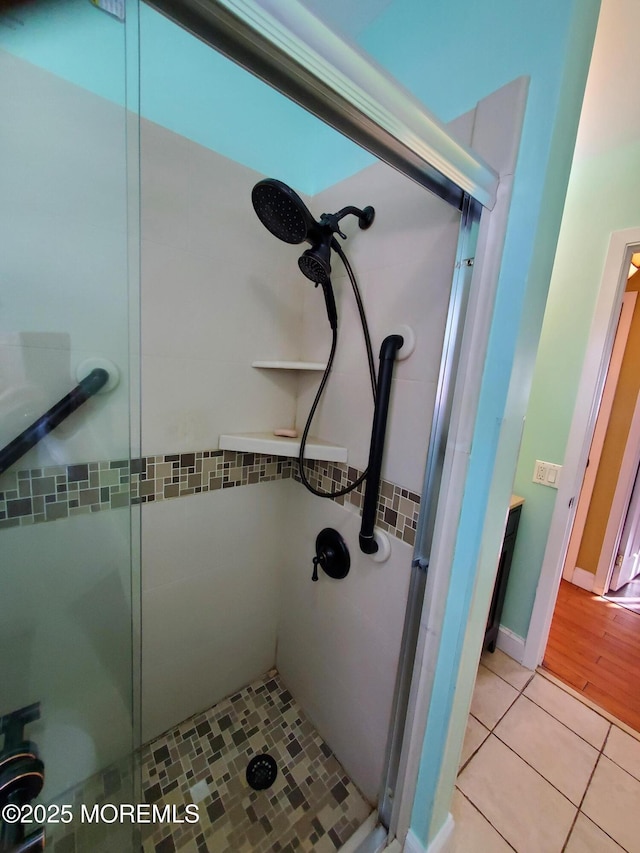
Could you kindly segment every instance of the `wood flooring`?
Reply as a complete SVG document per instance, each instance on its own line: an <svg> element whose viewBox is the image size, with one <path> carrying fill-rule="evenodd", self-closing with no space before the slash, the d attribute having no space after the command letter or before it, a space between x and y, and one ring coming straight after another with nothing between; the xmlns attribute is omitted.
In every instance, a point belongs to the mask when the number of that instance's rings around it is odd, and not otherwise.
<svg viewBox="0 0 640 853"><path fill-rule="evenodd" d="M562 580L543 662L543 667L564 682L636 730L640 732L640 615Z"/></svg>

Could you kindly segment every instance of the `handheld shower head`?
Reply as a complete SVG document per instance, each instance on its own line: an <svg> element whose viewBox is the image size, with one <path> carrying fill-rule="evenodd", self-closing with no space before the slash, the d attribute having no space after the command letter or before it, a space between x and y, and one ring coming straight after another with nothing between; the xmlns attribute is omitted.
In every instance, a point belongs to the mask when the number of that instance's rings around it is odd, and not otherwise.
<svg viewBox="0 0 640 853"><path fill-rule="evenodd" d="M252 189L252 202L256 213L263 224L274 236L290 244L298 244L308 239L310 233L317 231L317 224L312 215L302 200L295 191L281 181L269 178L259 181Z"/></svg>
<svg viewBox="0 0 640 853"><path fill-rule="evenodd" d="M309 249L305 250L298 260L298 265L302 273L310 280L316 284L323 284L330 281L331 268L330 261L330 257L331 251L329 242L325 240Z"/></svg>
<svg viewBox="0 0 640 853"><path fill-rule="evenodd" d="M337 313L336 304L330 277L331 270L330 261L331 250L330 243L330 237L303 252L298 261L299 268L306 277L317 285L322 285L329 322L332 329L337 329Z"/></svg>

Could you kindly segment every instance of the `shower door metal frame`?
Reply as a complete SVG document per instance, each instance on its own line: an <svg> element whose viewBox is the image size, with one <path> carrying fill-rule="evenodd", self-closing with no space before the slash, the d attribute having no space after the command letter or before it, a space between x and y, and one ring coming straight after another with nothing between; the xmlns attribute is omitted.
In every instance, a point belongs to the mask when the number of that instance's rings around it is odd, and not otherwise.
<svg viewBox="0 0 640 853"><path fill-rule="evenodd" d="M425 108L423 104L355 46L343 40L296 0L143 0L148 4L354 141L460 210L467 195L489 209L495 205L499 177L496 172L472 150L452 137L443 124Z"/></svg>
<svg viewBox="0 0 640 853"><path fill-rule="evenodd" d="M440 650L439 633L442 623L475 418L512 185L513 175L501 177L471 149L459 143L423 105L367 56L341 38L295 0L143 0L152 7L390 165L459 210L462 216L456 268L450 302L435 412L430 438L420 520L393 707L379 811L381 825L357 845L358 853L380 851L388 840L408 834L437 658ZM435 640L427 647L424 623ZM475 261L469 256L478 240Z"/></svg>

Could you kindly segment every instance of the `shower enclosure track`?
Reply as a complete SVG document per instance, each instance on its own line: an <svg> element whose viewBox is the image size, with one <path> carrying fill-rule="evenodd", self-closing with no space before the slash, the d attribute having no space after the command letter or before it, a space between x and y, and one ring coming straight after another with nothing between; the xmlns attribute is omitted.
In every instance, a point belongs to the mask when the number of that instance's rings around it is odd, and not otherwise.
<svg viewBox="0 0 640 853"><path fill-rule="evenodd" d="M3 473L76 410L105 386L109 380L109 374L104 368L94 368L79 384L0 451L0 474Z"/></svg>

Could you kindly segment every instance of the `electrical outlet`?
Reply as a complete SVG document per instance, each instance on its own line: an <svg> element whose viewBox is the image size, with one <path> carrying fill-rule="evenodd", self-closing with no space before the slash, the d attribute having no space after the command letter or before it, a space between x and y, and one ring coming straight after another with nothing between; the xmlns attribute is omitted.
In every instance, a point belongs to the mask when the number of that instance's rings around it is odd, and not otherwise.
<svg viewBox="0 0 640 853"><path fill-rule="evenodd" d="M557 489L559 486L559 479L562 466L553 463L537 460L536 459L532 481L535 483Z"/></svg>
<svg viewBox="0 0 640 853"><path fill-rule="evenodd" d="M537 483L544 483L546 479L546 463L536 460L534 470L533 481Z"/></svg>

